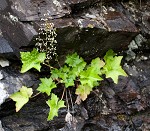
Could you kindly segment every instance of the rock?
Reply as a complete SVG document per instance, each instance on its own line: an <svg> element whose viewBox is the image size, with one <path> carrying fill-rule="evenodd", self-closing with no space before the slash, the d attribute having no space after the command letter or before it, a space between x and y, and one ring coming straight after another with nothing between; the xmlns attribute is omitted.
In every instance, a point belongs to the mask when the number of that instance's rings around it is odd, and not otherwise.
<svg viewBox="0 0 150 131"><path fill-rule="evenodd" d="M96 56L102 56L107 50L111 48L117 51L120 51L127 48L128 45L132 38L136 36L138 32L137 27L122 13L116 10L117 6L112 9L112 6L100 8L96 6L92 7L89 5L92 5L92 0L74 1L71 2L62 0L58 2L57 0L47 1L49 0L41 1L42 0L34 1L26 1L20 0L22 1L17 0L13 1L11 0L8 2L3 2L7 5L3 9L0 14L1 23L0 24L1 33L4 39L9 42L5 45L12 48L12 53L19 57L19 53L21 49L30 47L30 44L35 44L34 39L32 38L36 37L38 29L41 23L40 19L47 17L49 21L54 23L57 29L57 40L58 44L57 47L58 57L60 61L69 53L73 51L77 52L82 56L89 60ZM80 5L79 8L86 6L88 8L78 13L73 13L72 6L76 6ZM7 52L2 49L3 52L0 54L6 54ZM99 1L95 0L94 3Z"/></svg>
<svg viewBox="0 0 150 131"><path fill-rule="evenodd" d="M1 52L0 53L4 55L4 56L8 54L6 53L10 53L14 55L19 57L19 49L20 47L29 45L29 42L32 40L33 36L37 34L36 32L31 25L27 24L23 24L20 22L19 22L17 17L12 14L8 12L5 14L0 14L0 18L1 22L0 24L0 28L2 32L2 35L4 39L0 39L0 41L2 44L1 48ZM9 56L11 57L10 54Z"/></svg>
<svg viewBox="0 0 150 131"><path fill-rule="evenodd" d="M3 75L0 70L0 80L3 79Z"/></svg>
<svg viewBox="0 0 150 131"><path fill-rule="evenodd" d="M8 93L5 89L4 84L0 83L0 104L2 104L5 100L6 99L10 96L9 95Z"/></svg>
<svg viewBox="0 0 150 131"><path fill-rule="evenodd" d="M4 54L10 54L10 57L13 53L13 50L10 46L9 42L5 39L0 36L0 45L1 43L0 49L0 53L2 57Z"/></svg>
<svg viewBox="0 0 150 131"><path fill-rule="evenodd" d="M149 113L150 101L149 103L150 95L150 85L149 81L150 79L149 70L150 72L149 65L150 59L146 60L139 61L137 62L135 61L128 63L125 69L129 76L127 77L119 77L119 84L114 84L109 78L107 81L103 81L100 86L95 88L94 93L93 92L88 96L87 100L80 105L74 107L74 111L70 113L72 113L76 120L74 125L69 125L65 121L65 117L68 111L64 108L59 111L59 115L52 121L48 122L46 119L49 111L48 107L45 103L45 99L48 99L43 95L39 95L31 99L29 103L28 103L22 108L20 112L15 113L15 108L13 102L9 100L1 105L0 112L0 116L4 130L8 131L11 130L19 131L24 130L28 131L43 130L58 130L69 131L76 127L77 131L98 130L128 130L126 131L134 130L132 131L141 130L150 130L149 123ZM16 75L20 77L23 82L32 86L35 82L32 77L27 76L26 82L22 80L23 76L19 74L14 71L13 74L13 80L16 79ZM13 67L5 67L3 72L3 76L7 76L8 81L13 81L9 74L9 78L4 72L12 72L12 69L16 69ZM33 81L30 84L29 81L32 78ZM133 72L133 75L130 75L130 72ZM17 86L13 83L13 87ZM103 107L106 105L106 108Z"/></svg>
<svg viewBox="0 0 150 131"><path fill-rule="evenodd" d="M138 99L139 91L139 87L138 89L136 84L135 86L135 83L131 80L129 81L128 81L127 85L124 87L122 91L117 93L117 94L121 99L122 100L125 102L128 102L136 99L137 97ZM116 88L119 88L118 84Z"/></svg>
<svg viewBox="0 0 150 131"><path fill-rule="evenodd" d="M137 115L132 118L132 120L136 127L136 129L143 130L147 131L150 130L150 125L149 127L150 121L150 119L148 115L150 114L149 110L148 112L147 110L146 114L144 113Z"/></svg>
<svg viewBox="0 0 150 131"><path fill-rule="evenodd" d="M8 5L9 4L5 1L7 0L1 0L0 10L4 10Z"/></svg>
<svg viewBox="0 0 150 131"><path fill-rule="evenodd" d="M9 106L9 110L12 110L9 117L3 117L7 114L5 114L5 110L8 108L6 104L4 103L1 108L0 116L2 120L4 130L6 130L6 131L10 129L10 130L21 131L26 131L45 130L54 130L71 131L75 131L74 128L78 131L80 131L83 126L85 122L86 121L82 118L78 116L75 117L76 121L77 122L73 123L72 127L65 122L65 115L67 114L67 110L65 109L61 109L59 112L59 116L54 118L54 120L52 121L47 121L47 117L49 110L49 109L45 102L45 97L42 95L37 95L39 96L35 99L33 99L26 105L24 107L21 111L17 113L13 113L14 109L10 107Z"/></svg>
<svg viewBox="0 0 150 131"><path fill-rule="evenodd" d="M4 67L9 66L9 61L5 59L0 58L0 63L1 67Z"/></svg>
<svg viewBox="0 0 150 131"><path fill-rule="evenodd" d="M9 130L18 131L52 130L73 131L76 129L78 131L99 130L104 131L108 130L110 131L114 130L118 131L125 130L125 131L150 130L149 110L150 104L150 74L150 57L149 52L143 52L141 55L136 52L142 50L141 45L149 35L149 5L148 7L149 2L147 0L147 5L144 5L141 10L137 12L137 7L127 8L133 2L123 4L116 2L111 3L107 6L98 6L102 4L96 1L98 0L80 0L82 1L74 0L59 0L61 1L54 0L50 1L46 0L24 0L1 0L0 11L0 52L1 56L9 58L10 63L9 67L0 68L0 117L3 127L0 126L0 130L11 131ZM128 75L128 77L119 77L119 84L114 84L111 79L104 80L99 87L95 87L94 91L88 96L87 100L72 109L70 113L73 115L74 121L70 124L65 121L67 110L64 108L60 110L58 117L55 117L53 121L47 121L47 117L49 109L45 102L48 98L41 94L34 97L17 113L15 111L15 103L8 99L9 95L19 90L22 85L33 88L35 93L36 93L35 89L37 88L39 81L37 80L39 75L43 75L42 73L38 75L33 71L24 74L20 74L18 65L20 65L19 61L12 61L10 57L14 54L15 56L19 56L19 52L23 50L31 50L31 48L35 43L34 39L37 35L37 31L41 22L40 20L46 12L50 16L49 21L54 23L57 30L57 48L59 57L58 59L62 62L67 53L76 51L87 60L90 60L96 56L102 56L110 47L116 51L121 51L130 47L130 51L137 50L134 52L130 52L129 54L134 53L135 61L131 61L124 64L124 68ZM142 19L142 23L139 22L138 14L138 12ZM137 35L141 29L142 35ZM134 13L136 18L132 17ZM128 46L129 42L133 43ZM61 92L57 89L58 94ZM139 25L139 29L137 28L137 24ZM106 3L110 1L109 0L104 2ZM135 37L134 41L131 40Z"/></svg>
<svg viewBox="0 0 150 131"><path fill-rule="evenodd" d="M22 0L21 1L19 0L14 0L16 1L10 0L12 2L11 7L14 13L19 17L20 21L31 21L40 20L40 19L45 17L44 14L50 15L48 16L51 18L59 18L70 14L70 10L69 8L63 0L53 0L51 1L47 0L41 1L43 0L32 0L34 1L28 0L24 0L26 1Z"/></svg>
<svg viewBox="0 0 150 131"><path fill-rule="evenodd" d="M0 84L0 106L9 96L10 95L18 91L23 85L29 87L35 87L33 88L37 87L38 81L39 80L37 80L35 75L28 73L22 74L15 68L17 67L7 67L3 68L0 68L1 77Z"/></svg>
<svg viewBox="0 0 150 131"><path fill-rule="evenodd" d="M2 129L1 120L0 122L0 131L4 131L3 127Z"/></svg>
<svg viewBox="0 0 150 131"><path fill-rule="evenodd" d="M145 36L147 36L147 38L149 38L150 32L150 25L149 21L150 17L150 1L142 1L141 6L140 4L136 4L136 2L130 1L130 4L124 3L123 6L123 8L122 8L121 6L117 9L119 10L129 18L133 23L137 24L140 28L140 29ZM126 8L126 11L122 11L125 9L122 9L124 8Z"/></svg>

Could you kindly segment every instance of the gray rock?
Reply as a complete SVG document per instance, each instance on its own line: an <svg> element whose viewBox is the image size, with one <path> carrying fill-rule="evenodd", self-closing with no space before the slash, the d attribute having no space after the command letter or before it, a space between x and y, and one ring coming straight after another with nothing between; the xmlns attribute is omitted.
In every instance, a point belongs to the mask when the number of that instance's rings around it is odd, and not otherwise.
<svg viewBox="0 0 150 131"><path fill-rule="evenodd" d="M0 10L4 10L8 5L6 0L0 0L0 4L1 2L0 6Z"/></svg>
<svg viewBox="0 0 150 131"><path fill-rule="evenodd" d="M0 131L4 131L3 127L2 129L1 120L0 122Z"/></svg>
<svg viewBox="0 0 150 131"><path fill-rule="evenodd" d="M103 55L107 50L111 48L118 51L119 50L126 49L132 38L137 35L138 31L134 24L135 20L129 18L126 14L125 5L119 4L113 6L113 9L102 7L105 8L101 11L98 4L94 8L89 7L91 0L82 0L80 1L76 0L62 0L58 2L57 0L50 1L46 0L46 4L44 1L36 0L29 1L10 0L11 8L7 6L9 8L1 8L0 17L0 25L2 40L5 40L6 46L12 48L12 52L15 54L19 53L20 48L25 48L29 46L29 42L38 34L36 32L40 24L38 20L43 17L46 9L49 8L49 12L51 14L50 22L54 23L57 29L57 38L59 59L63 60L66 54L75 51L89 60L97 56ZM82 105L75 107L74 116L78 122L76 123L78 131L99 130L114 130L118 131L123 130L130 130L134 131L139 130L150 130L149 110L150 104L150 74L150 61L148 56L146 60L134 61L124 67L129 76L128 77L120 77L117 85L112 82L111 79L102 82L100 87L96 87L95 92L90 94L87 100L82 103ZM12 65L10 67L0 68L1 75L0 80L0 102L3 103L0 107L0 117L4 130L9 131L11 130L16 131L28 131L45 130L49 131L68 130L72 129L65 122L66 109L61 109L59 112L59 116L52 121L48 122L47 117L49 109L45 102L46 97L43 95L39 95L33 99L22 108L20 112L15 113L14 103L8 99L8 101L4 102L8 96L20 89L22 85L35 88L39 82L36 78L36 76L30 73L22 74L19 73L20 67ZM141 29L148 31L147 27L149 26L147 20L148 13L142 17L144 21L140 25ZM102 114L105 102L108 112L106 115ZM129 52L132 57L136 56L134 52ZM2 55L8 52L3 52L6 48L2 48ZM79 8L81 12L73 13ZM144 22L144 29L141 27ZM140 43L135 43L140 47ZM63 1L67 2L63 5ZM56 7L56 11L52 7ZM83 10L85 6L87 10ZM143 6L148 8L147 5ZM146 8L143 8L143 12ZM132 16L129 12L130 16Z"/></svg>
<svg viewBox="0 0 150 131"><path fill-rule="evenodd" d="M35 44L35 42L32 38L36 37L38 28L39 28L41 23L40 19L43 18L43 19L47 18L50 22L54 23L54 24L57 29L57 41L58 59L61 60L69 53L74 51L78 52L81 56L85 57L88 56L87 59L91 59L96 56L102 56L107 50L111 48L117 51L120 51L126 48L133 37L137 35L138 31L135 25L122 13L116 10L117 6L113 8L115 10L110 10L110 7L103 6L102 9L96 6L91 9L92 2L91 0L75 1L70 2L67 0L63 0L59 1L55 0L51 1L46 0L42 2L43 1L37 1L11 0L8 7L0 12L0 20L1 18L0 28L4 39L8 40L7 46L10 46L13 50L13 55L19 56L20 49L25 48L30 46L30 44ZM75 7L79 5L81 12L77 15L73 10L74 6ZM87 10L82 10L82 7L87 6ZM97 3L97 0L93 1ZM105 14L104 11L104 7L105 7ZM46 13L46 16L43 15Z"/></svg>
<svg viewBox="0 0 150 131"><path fill-rule="evenodd" d="M3 83L0 82L0 106L5 100L6 99L10 96L9 95L5 88Z"/></svg>
<svg viewBox="0 0 150 131"><path fill-rule="evenodd" d="M18 91L22 86L33 87L37 87L38 83L38 81L35 76L35 75L29 73L21 74L19 71L15 70L11 67L6 67L4 68L0 68L0 72L2 77L1 76L0 85L0 104L2 104L9 96L10 95Z"/></svg>
<svg viewBox="0 0 150 131"><path fill-rule="evenodd" d="M17 13L17 15L21 21L31 21L40 20L41 18L45 18L45 15L49 16L49 18L59 18L64 16L70 14L70 9L67 5L63 0L53 0L49 1L49 0L42 1L38 0L40 1L35 0L31 1L32 0L9 0L12 2L11 6L12 10L16 15Z"/></svg>
<svg viewBox="0 0 150 131"><path fill-rule="evenodd" d="M138 46L141 46L141 44L147 41L140 33L139 36L138 34L135 38L135 41Z"/></svg>
<svg viewBox="0 0 150 131"><path fill-rule="evenodd" d="M1 58L0 59L0 63L1 67L4 67L9 66L9 61L7 59Z"/></svg>
<svg viewBox="0 0 150 131"><path fill-rule="evenodd" d="M13 50L10 46L9 42L5 39L0 36L0 54L8 53L12 53L13 51Z"/></svg>

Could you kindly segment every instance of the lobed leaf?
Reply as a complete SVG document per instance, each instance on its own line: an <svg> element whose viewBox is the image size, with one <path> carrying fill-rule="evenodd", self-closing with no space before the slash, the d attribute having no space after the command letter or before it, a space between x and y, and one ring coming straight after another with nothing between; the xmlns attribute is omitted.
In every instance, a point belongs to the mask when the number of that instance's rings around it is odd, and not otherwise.
<svg viewBox="0 0 150 131"><path fill-rule="evenodd" d="M26 72L32 68L34 68L38 70L39 72L41 68L40 62L41 63L43 63L46 58L46 54L44 53L40 53L35 49L34 48L32 52L20 52L21 56L21 60L23 64L21 69L21 73L25 73Z"/></svg>
<svg viewBox="0 0 150 131"><path fill-rule="evenodd" d="M79 85L77 89L76 90L75 94L79 95L80 97L83 101L86 100L87 96L89 95L92 90L92 88L90 86L86 85Z"/></svg>
<svg viewBox="0 0 150 131"><path fill-rule="evenodd" d="M80 81L82 85L86 85L86 84L91 87L94 87L95 86L95 82L103 80L99 75L99 74L100 73L95 71L95 67L91 66L92 67L88 67L87 70L81 72L80 75Z"/></svg>
<svg viewBox="0 0 150 131"><path fill-rule="evenodd" d="M106 64L101 60L99 59L101 58L96 58L92 60L91 65L90 65L93 69L94 70L100 74L101 74L100 69Z"/></svg>
<svg viewBox="0 0 150 131"><path fill-rule="evenodd" d="M48 116L48 120L54 120L52 119L56 116L58 116L58 110L63 107L65 107L64 102L63 100L59 100L57 96L56 95L52 93L51 95L51 99L46 102L50 108L49 115Z"/></svg>
<svg viewBox="0 0 150 131"><path fill-rule="evenodd" d="M16 102L16 112L17 112L28 102L30 97L31 97L33 93L32 88L27 88L26 86L22 86L22 87L19 92L17 92L11 95L10 98L14 101Z"/></svg>
<svg viewBox="0 0 150 131"><path fill-rule="evenodd" d="M51 92L51 90L57 87L55 83L56 82L53 82L52 78L41 78L40 81L41 79L41 83L37 89L39 91L43 93L45 93L49 96Z"/></svg>
<svg viewBox="0 0 150 131"><path fill-rule="evenodd" d="M115 84L116 83L117 85L118 81L118 77L121 75L123 76L127 76L127 75L123 69L122 69L121 65L121 61L123 57L121 56L113 56L116 54L111 50L109 51L108 51L104 57L106 63L104 67L103 66L103 71L106 76L106 78L112 78Z"/></svg>
<svg viewBox="0 0 150 131"><path fill-rule="evenodd" d="M65 63L72 67L75 67L81 63L85 63L82 57L81 59L77 54L78 53L73 53L75 54L69 55L67 56L66 59Z"/></svg>

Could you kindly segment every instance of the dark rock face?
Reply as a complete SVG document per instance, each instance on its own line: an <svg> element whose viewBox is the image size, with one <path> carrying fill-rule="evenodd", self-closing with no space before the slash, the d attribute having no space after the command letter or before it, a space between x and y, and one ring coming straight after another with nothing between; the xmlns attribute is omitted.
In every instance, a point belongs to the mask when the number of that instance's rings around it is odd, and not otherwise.
<svg viewBox="0 0 150 131"><path fill-rule="evenodd" d="M8 40L7 42L4 38L0 37L0 44L1 42L0 51L1 54L6 53L13 53L13 49L9 46Z"/></svg>
<svg viewBox="0 0 150 131"><path fill-rule="evenodd" d="M0 76L1 74L0 83L0 88L1 92L0 95L1 93L0 100L0 104L2 104L9 96L10 95L18 91L22 86L33 87L33 88L37 87L38 82L39 83L36 76L32 74L29 73L23 74L20 73L18 67L12 66L14 67L6 67L0 68Z"/></svg>
<svg viewBox="0 0 150 131"><path fill-rule="evenodd" d="M75 121L70 125L65 122L65 117L68 111L64 108L59 111L59 116L52 121L47 122L47 116L49 109L45 102L47 98L43 95L39 95L31 99L30 102L23 107L19 113L15 113L15 108L13 102L9 100L1 105L0 113L0 117L2 122L3 129L6 131L35 131L37 130L54 131L60 130L65 131L73 131L75 130L80 131L97 130L108 131L112 130L119 131L129 130L135 131L146 130L146 131L150 130L149 125L150 121L149 117L150 113L149 109L150 105L149 98L150 100L150 70L149 66L150 62L150 57L148 53L144 56L149 58L147 60L135 61L125 64L124 68L129 76L127 77L120 77L118 84L114 84L111 79L102 82L100 87L96 87L94 91L89 96L86 101L85 101L80 105L74 105L74 110L72 114L74 113ZM36 83L36 79L32 75L31 78L27 78L26 85L31 86ZM28 82L32 77L31 83ZM22 78L22 75L17 77ZM12 79L16 79L15 77ZM34 85L35 87L38 85Z"/></svg>
<svg viewBox="0 0 150 131"><path fill-rule="evenodd" d="M88 56L92 58L96 56L103 55L107 50L111 48L117 51L120 51L127 48L127 46L132 39L132 38L136 36L139 31L134 22L129 19L123 11L124 5L120 4L113 4L106 0L103 4L110 3L107 7L103 6L99 6L102 4L97 0L92 1L90 0L84 0L80 1L76 0L72 1L64 0L59 1L55 0L50 1L46 0L30 0L26 1L22 0L3 0L2 3L0 15L0 25L1 35L7 42L8 40L7 46L12 47L14 55L19 56L20 48L27 47L29 46L32 39L37 35L37 31L40 25L40 20L46 17L49 21L54 23L57 29L58 38L57 36L58 45L57 46L59 56L60 54L60 59L71 51L76 51L84 57ZM6 54L5 50L0 54Z"/></svg>
<svg viewBox="0 0 150 131"><path fill-rule="evenodd" d="M11 63L9 67L0 68L0 104L3 103L0 107L0 130L11 131L75 131L149 131L150 129L150 109L149 111L150 105L150 69L149 67L150 63L149 48L140 46L141 42L136 36L140 32L147 40L147 44L150 40L150 12L150 2L146 0L141 5L132 2L128 3L111 2L111 0L105 0L102 4L100 0L28 0L0 0L0 56L10 59ZM81 105L74 105L74 109L70 109L72 114L74 114L74 118L71 124L65 122L65 117L68 111L64 108L59 111L59 116L52 121L47 121L47 116L49 109L45 102L47 98L45 95L39 95L35 97L17 113L15 111L14 102L8 99L9 95L19 90L19 88L23 85L36 89L39 83L38 78L40 74L31 73L21 74L19 73L20 68L20 64L15 64L19 61L13 61L17 55L19 58L19 52L23 50L30 50L31 46L35 44L34 39L36 36L41 23L41 19L47 17L49 21L54 23L57 30L57 49L60 61L61 63L66 55L67 54L75 51L87 60L90 60L97 56L102 56L107 50L111 48L116 51L126 50L128 46L129 46L129 52L131 48L135 50L135 53L145 51L136 55L134 60L124 64L124 68L129 76L127 77L120 77L118 85L115 84L109 79L102 82L100 87L96 87L94 91L89 96L87 100L81 103ZM135 36L135 43L140 47L130 46L129 44ZM100 6L105 4L108 6Z"/></svg>

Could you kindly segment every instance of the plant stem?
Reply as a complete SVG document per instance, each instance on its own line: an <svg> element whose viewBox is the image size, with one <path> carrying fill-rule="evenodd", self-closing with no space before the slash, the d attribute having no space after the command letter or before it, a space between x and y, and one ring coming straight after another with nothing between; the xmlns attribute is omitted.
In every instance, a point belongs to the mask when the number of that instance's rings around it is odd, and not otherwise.
<svg viewBox="0 0 150 131"><path fill-rule="evenodd" d="M56 68L49 65L45 63L42 63L51 69L56 69Z"/></svg>
<svg viewBox="0 0 150 131"><path fill-rule="evenodd" d="M70 109L68 99L67 90L66 92L66 98L67 108L68 110L66 111L70 112L69 107Z"/></svg>
<svg viewBox="0 0 150 131"><path fill-rule="evenodd" d="M61 68L61 66L58 60L58 56L56 54L56 60L60 68Z"/></svg>
<svg viewBox="0 0 150 131"><path fill-rule="evenodd" d="M71 101L72 109L74 114L74 107L71 94L69 89L69 94Z"/></svg>
<svg viewBox="0 0 150 131"><path fill-rule="evenodd" d="M40 94L42 93L40 92L38 92L38 93L31 97L32 98L33 98L39 95Z"/></svg>
<svg viewBox="0 0 150 131"><path fill-rule="evenodd" d="M62 100L64 96L64 94L66 90L65 86L64 88L61 99Z"/></svg>

